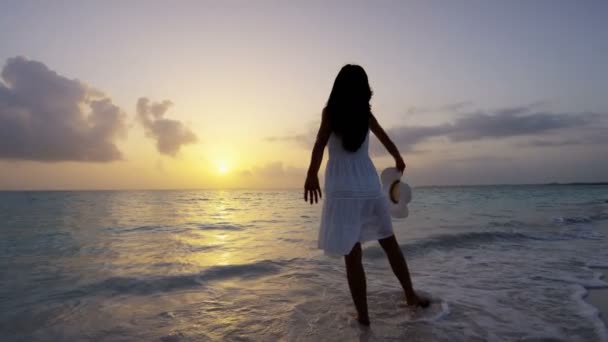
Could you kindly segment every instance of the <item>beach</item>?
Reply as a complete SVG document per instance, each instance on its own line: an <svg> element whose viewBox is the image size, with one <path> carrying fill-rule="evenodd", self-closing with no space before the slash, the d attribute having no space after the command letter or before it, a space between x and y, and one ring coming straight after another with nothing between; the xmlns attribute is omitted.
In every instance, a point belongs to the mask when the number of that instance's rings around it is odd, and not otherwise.
<svg viewBox="0 0 608 342"><path fill-rule="evenodd" d="M94 340L199 341L333 341L356 340L379 341L539 341L606 341L607 280L597 275L608 262L608 244L605 227L608 222L608 186L544 186L414 187L409 218L393 221L395 233L408 262L415 288L434 299L430 308L413 310L405 305L402 291L376 241L364 244L364 266L366 270L371 329L361 329L353 319L354 310L346 282L342 258L326 256L315 247L321 206L305 204L300 191L142 191L0 192L0 221L3 227L3 238L0 242L0 306L0 341Z"/></svg>

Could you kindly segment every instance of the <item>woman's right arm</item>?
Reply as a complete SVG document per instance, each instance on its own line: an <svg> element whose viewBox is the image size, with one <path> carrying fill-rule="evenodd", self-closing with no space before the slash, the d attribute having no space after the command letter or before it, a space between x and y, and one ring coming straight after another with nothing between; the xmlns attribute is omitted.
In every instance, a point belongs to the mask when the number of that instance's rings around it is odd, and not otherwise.
<svg viewBox="0 0 608 342"><path fill-rule="evenodd" d="M406 166L401 156L397 147L388 136L384 130L380 125L375 117L371 114L370 121L370 129L376 136L388 151L394 158L396 163L396 167L399 171L403 173Z"/></svg>
<svg viewBox="0 0 608 342"><path fill-rule="evenodd" d="M313 149L305 183L304 196L304 200L313 204L313 196L314 198L314 203L318 203L318 198L322 197L321 190L318 178L318 174L322 161L325 147L331 134L330 124L326 112L323 112L321 124L319 129Z"/></svg>

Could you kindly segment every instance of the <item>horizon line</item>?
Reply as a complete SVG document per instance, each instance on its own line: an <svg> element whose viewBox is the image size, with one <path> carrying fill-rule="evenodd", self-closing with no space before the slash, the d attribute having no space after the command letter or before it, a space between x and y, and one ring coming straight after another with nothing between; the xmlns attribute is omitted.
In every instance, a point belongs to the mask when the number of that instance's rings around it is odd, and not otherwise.
<svg viewBox="0 0 608 342"><path fill-rule="evenodd" d="M0 189L0 192L69 192L118 191L288 191L303 190L299 187L256 188L248 188L244 187L242 188L121 188L109 188L89 189L85 188L65 189L57 188L59 189ZM608 186L608 181L602 181L598 182L563 182L535 183L517 183L473 184L455 184L433 185L421 185L413 186L414 189L419 188L435 188L466 187L479 187L502 186L590 186Z"/></svg>

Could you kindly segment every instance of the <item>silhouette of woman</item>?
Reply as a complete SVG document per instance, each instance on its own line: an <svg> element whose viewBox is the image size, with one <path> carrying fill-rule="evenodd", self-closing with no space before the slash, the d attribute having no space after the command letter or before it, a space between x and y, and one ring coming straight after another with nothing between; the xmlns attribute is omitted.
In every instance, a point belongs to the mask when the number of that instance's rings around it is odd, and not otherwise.
<svg viewBox="0 0 608 342"><path fill-rule="evenodd" d="M407 264L394 235L388 207L388 200L382 193L378 174L368 154L369 136L370 129L374 133L394 158L398 169L403 173L405 164L397 148L387 135L371 112L370 101L372 94L365 71L361 66L348 64L344 66L337 75L330 95L322 114L322 119L313 150L304 189L304 200L313 204L322 196L318 178L318 173L323 158L324 148L328 145L329 158L326 166L325 181L325 194L317 246L329 254L344 255L348 284L358 315L359 324L370 325L367 305L366 280L362 262L361 242L378 240L389 260L391 267L401 284L408 305L425 307L429 305L429 300L417 295L414 291Z"/></svg>

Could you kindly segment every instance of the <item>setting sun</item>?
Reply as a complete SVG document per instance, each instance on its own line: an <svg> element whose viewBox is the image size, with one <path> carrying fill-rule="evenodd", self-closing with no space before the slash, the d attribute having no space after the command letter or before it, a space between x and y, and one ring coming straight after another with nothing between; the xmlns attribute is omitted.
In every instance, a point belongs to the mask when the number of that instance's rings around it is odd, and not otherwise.
<svg viewBox="0 0 608 342"><path fill-rule="evenodd" d="M228 173L229 169L228 165L224 162L220 162L218 165L217 171L221 174L225 174Z"/></svg>

